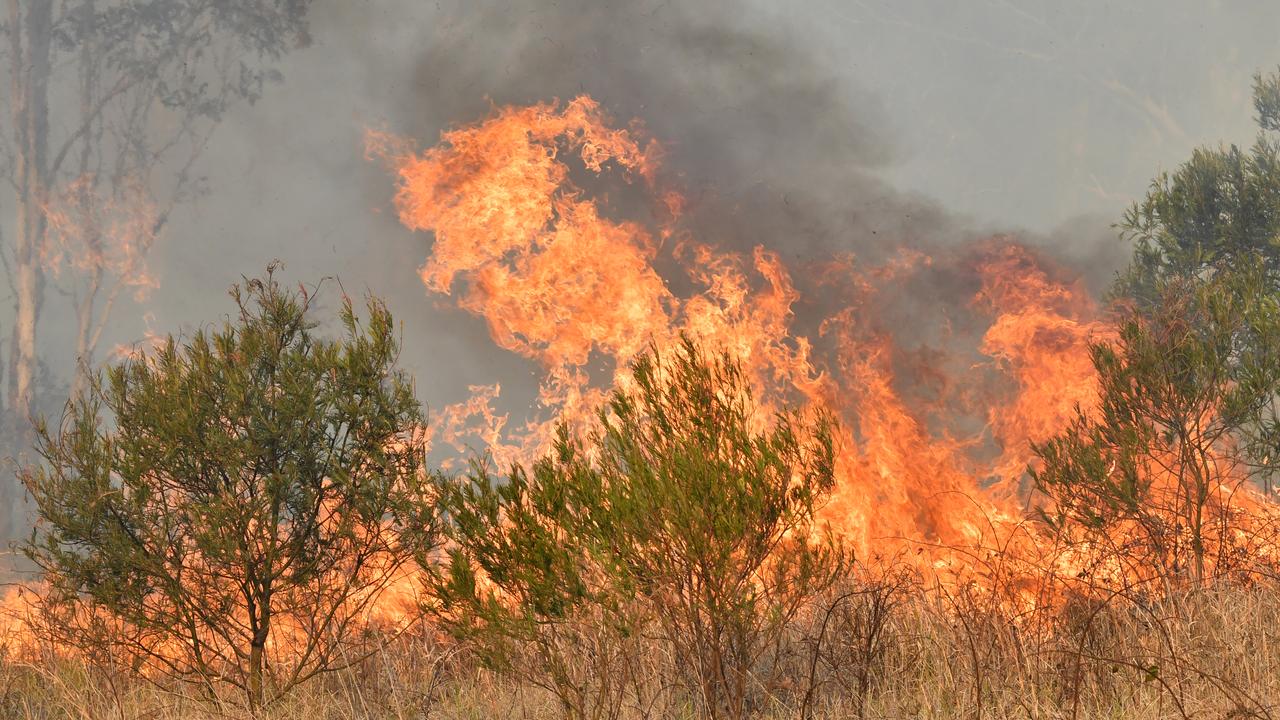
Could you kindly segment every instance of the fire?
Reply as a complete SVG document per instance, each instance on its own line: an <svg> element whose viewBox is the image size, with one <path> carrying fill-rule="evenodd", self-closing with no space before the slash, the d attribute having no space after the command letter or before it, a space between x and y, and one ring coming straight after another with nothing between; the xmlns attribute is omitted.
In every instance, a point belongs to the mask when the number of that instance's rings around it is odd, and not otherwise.
<svg viewBox="0 0 1280 720"><path fill-rule="evenodd" d="M399 182L395 203L403 225L435 235L421 274L429 292L459 295L458 305L486 321L495 344L539 365L541 411L521 428L507 428L507 417L492 410L499 386L480 388L437 418L436 436L460 449L471 436L504 460L528 459L546 448L554 421L584 422L614 384L626 381L626 366L649 345L665 347L685 332L742 360L767 411L795 404L833 411L842 421L837 485L822 518L865 559L908 556L923 575L940 581L983 584L1024 609L1051 603L1062 582L1098 578L1099 548L1064 542L1028 518L1027 468L1035 459L1030 445L1048 440L1097 403L1097 385L1088 346L1115 333L1081 281L1010 237L996 237L948 248L904 247L885 263L865 263L848 253L808 267L790 267L767 246L743 251L703 242L682 228L688 202L668 181L662 148L637 122L619 130L593 99L580 97L570 102L499 108L482 121L447 131L436 145L419 155L408 141L374 133L368 151L388 164ZM964 288L926 307L940 319L940 336L914 348L888 313L929 272ZM1241 518L1271 517L1254 491L1225 476L1215 494ZM1111 580L1132 582L1142 573L1113 568ZM1117 527L1113 543L1133 542L1133 528Z"/></svg>
<svg viewBox="0 0 1280 720"><path fill-rule="evenodd" d="M548 448L556 422L587 423L613 386L628 381L628 365L647 348L668 346L685 333L733 354L746 368L765 412L795 405L832 412L839 418L837 484L821 519L866 561L907 557L924 577L943 583L979 583L1008 593L1017 607L1033 609L1051 601L1061 579L1140 576L1142 569L1100 565L1093 548L1077 543L1065 547L1027 517L1026 469L1034 459L1030 446L1059 434L1079 413L1092 411L1098 390L1088 346L1114 332L1081 282L1009 236L946 248L905 247L885 262L868 263L848 253L806 266L789 266L778 252L762 245L743 250L711 244L691 235L682 222L689 205L663 169L664 148L638 123L619 129L594 100L583 96L568 102L497 108L487 119L444 132L438 144L419 154L406 139L370 132L366 151L387 164L397 179L396 210L406 228L432 233L433 243L419 274L427 291L455 298L459 307L483 319L495 344L538 366L538 409L521 425L495 408L501 385L472 386L470 396L431 417L427 446L486 451L498 465L531 459ZM935 275L959 280L933 307L941 329L915 347L888 311ZM1270 502L1227 477L1213 489L1214 502L1276 527ZM418 583L407 574L389 583L392 600L369 610L375 621L396 626L410 616ZM1220 541L1266 556L1274 547L1226 525ZM1114 546L1131 541L1134 529L1118 528Z"/></svg>
<svg viewBox="0 0 1280 720"><path fill-rule="evenodd" d="M828 407L844 420L839 483L824 518L866 557L914 548L930 571L948 564L948 547L992 548L1021 531L1018 485L1031 458L1029 443L1052 436L1095 391L1087 343L1106 331L1097 308L1079 283L1060 280L1028 249L1005 237L941 256L910 249L883 265L865 265L846 255L817 270L788 268L777 253L761 246L744 253L700 242L681 230L682 195L664 184L661 147L637 124L616 130L596 102L582 96L568 103L502 108L480 122L444 133L439 144L418 155L402 140L371 134L369 152L387 161L399 180L395 204L405 227L434 233L434 245L420 273L428 291L460 295L458 305L486 321L495 344L539 363L543 413L513 435L524 457L544 448L553 419L584 420L637 354L651 344L662 347L687 332L740 358L752 374L759 398L771 409L790 403ZM984 359L970 374L997 372L1004 378L1000 393L970 398L988 407L985 426L963 437L931 429L929 419L947 408L910 402L900 391L895 368L905 357L893 333L866 319L898 283L939 264L976 279L978 288L961 311L988 319L978 349ZM455 447L468 417L480 420L474 431L486 447L495 445L502 429L491 408L496 386L448 409L438 423ZM795 330L803 287L847 295L843 308L820 320L817 338ZM607 197L586 187L615 186L643 197L644 217L621 221ZM945 380L962 390L973 378L963 375ZM999 451L984 460L976 448L995 444ZM593 377L601 364L614 376Z"/></svg>
<svg viewBox="0 0 1280 720"><path fill-rule="evenodd" d="M1069 285L1052 281L1029 255L1014 246L1005 246L980 268L983 286L974 301L994 313L994 319L982 339L981 350L1013 377L1019 390L1012 402L990 407L987 421L1005 449L994 471L1009 491L1031 461L1030 443L1043 441L1060 431L1078 407L1089 410L1096 402L1094 371L1087 352L1088 341L1107 339L1114 333L1098 319L1098 310L1079 283Z"/></svg>
<svg viewBox="0 0 1280 720"><path fill-rule="evenodd" d="M92 175L83 175L71 181L47 203L43 210L50 229L50 241L42 250L42 260L53 275L59 276L64 265L88 277L105 275L118 280L120 285L131 289L136 300L143 301L159 284L147 266L146 255L155 241L161 214L141 181L131 178L123 181L113 197L103 197L97 186L97 178Z"/></svg>

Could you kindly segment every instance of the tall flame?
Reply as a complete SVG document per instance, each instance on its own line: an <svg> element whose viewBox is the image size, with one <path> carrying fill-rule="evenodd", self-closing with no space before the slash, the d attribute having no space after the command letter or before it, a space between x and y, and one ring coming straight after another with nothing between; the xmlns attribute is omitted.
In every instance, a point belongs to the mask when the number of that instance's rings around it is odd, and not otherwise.
<svg viewBox="0 0 1280 720"><path fill-rule="evenodd" d="M433 419L430 440L462 451L470 444L488 449L497 464L533 458L548 448L556 421L587 422L613 386L627 382L629 364L647 348L668 346L686 333L741 360L767 417L787 405L826 409L841 419L836 486L821 519L870 563L881 557L908 558L925 577L1012 589L1017 607L1036 608L1052 596L1055 578L1143 571L1100 565L1081 546L1058 547L1040 526L1027 522L1026 468L1034 459L1030 445L1050 439L1097 401L1089 344L1112 333L1081 283L1009 236L929 250L905 246L886 262L866 263L847 253L801 267L788 266L779 252L760 245L743 251L694 238L681 221L688 205L663 168L664 149L637 123L617 128L595 100L582 96L569 102L496 108L487 119L444 132L438 144L419 154L408 140L370 132L366 151L387 163L399 181L395 204L402 224L435 237L419 275L429 292L456 298L458 306L484 320L496 345L528 359L539 367L538 410L520 426L496 408L500 385L472 386L470 397L447 407ZM1279 528L1271 503L1227 477L1212 489L1213 500ZM889 309L906 298L925 305L940 328L921 346L906 339L921 331L889 320ZM373 620L395 624L409 617L416 581L398 576ZM1245 537L1225 524L1220 542L1278 559L1273 534ZM943 276L962 279L930 305L913 292ZM1155 492L1175 492L1171 478L1155 478ZM0 619L0 637L19 624ZM26 607L16 594L0 606ZM1116 527L1118 547L1126 541L1126 528ZM57 226L75 234L70 218Z"/></svg>
<svg viewBox="0 0 1280 720"><path fill-rule="evenodd" d="M1104 331L1097 308L1078 282L1060 280L1031 251L1008 238L993 238L958 251L931 254L909 248L885 264L865 265L846 255L796 276L777 253L760 245L745 253L700 242L681 229L682 197L664 184L661 147L637 124L617 130L594 100L582 96L568 103L498 108L486 120L444 132L439 144L417 155L404 140L371 133L368 151L388 162L399 180L395 204L405 227L434 233L434 245L420 273L428 291L459 295L459 306L485 320L495 343L540 364L543 413L509 436L507 458L527 456L546 446L553 418L584 419L643 348L669 344L684 331L736 355L745 365L766 408L798 403L829 408L844 420L836 489L823 517L866 557L912 549L930 571L952 564L950 548L995 549L1021 530L1018 486L1031 459L1029 443L1046 439L1061 428L1079 405L1087 407L1095 390L1087 343ZM974 280L977 288L964 308L938 308L985 319L978 364L945 381L989 406L983 427L957 436L930 423L946 404L909 399L901 391L897 369L909 359L891 329L880 328L867 315L921 269L943 265ZM475 430L491 447L501 430L491 406L496 386L446 411L439 424L455 445L468 416L481 420ZM841 298L840 308L818 319L815 337L797 331L797 308L814 306L797 287ZM973 391L983 373L1003 378L996 389ZM609 192L589 192L586 187L615 189L625 202L609 202ZM612 369L613 378L592 378L600 361ZM945 374L940 366L916 369ZM628 209L634 219L614 219Z"/></svg>

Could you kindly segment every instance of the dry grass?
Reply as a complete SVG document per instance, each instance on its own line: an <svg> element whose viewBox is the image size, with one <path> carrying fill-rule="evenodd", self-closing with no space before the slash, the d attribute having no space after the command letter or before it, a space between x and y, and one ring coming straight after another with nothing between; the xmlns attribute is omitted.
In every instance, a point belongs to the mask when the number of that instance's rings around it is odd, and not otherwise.
<svg viewBox="0 0 1280 720"><path fill-rule="evenodd" d="M1207 591L1146 607L1134 601L1073 608L1052 631L1035 632L1003 622L995 613L945 609L916 591L899 589L850 596L840 605L819 605L774 656L757 692L759 718L875 718L1270 718L1280 713L1280 604L1272 590L1235 588ZM417 636L403 639L358 667L325 676L274 704L262 716L277 720L559 718L555 701L543 690L515 683L476 666L462 649ZM247 717L246 710L176 689L155 687L116 670L85 662L30 657L0 666L0 716L7 720L98 719L206 720ZM660 642L647 643L623 718L696 717L687 695L679 689L680 669L670 667Z"/></svg>

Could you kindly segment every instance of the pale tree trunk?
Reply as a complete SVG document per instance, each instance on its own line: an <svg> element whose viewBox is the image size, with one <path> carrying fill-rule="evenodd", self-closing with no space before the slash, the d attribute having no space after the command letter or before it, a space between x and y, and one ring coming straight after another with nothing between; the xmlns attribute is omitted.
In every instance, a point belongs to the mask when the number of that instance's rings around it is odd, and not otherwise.
<svg viewBox="0 0 1280 720"><path fill-rule="evenodd" d="M76 361L70 393L71 398L78 398L87 384L87 376L93 363L93 352L96 345L96 334L93 328L97 296L103 280L102 262L95 260L92 264L87 281L76 304L77 324L75 357ZM95 46L91 27L86 27L83 36L80 55L80 107L83 127L92 128L94 121L94 105L97 74L100 69L95 59ZM84 233L85 252L101 256L103 238L93 214L93 193L97 185L97 177L87 187L83 188L79 198L80 232ZM92 172L93 131L86 130L81 141L79 176L83 184ZM86 23L91 23L95 15L94 0L84 0L81 11Z"/></svg>
<svg viewBox="0 0 1280 720"><path fill-rule="evenodd" d="M80 298L77 308L76 365L70 390L70 398L78 398L86 387L92 367L94 346L93 338L95 334L92 327L96 296L101 283L102 270L96 267L91 272L84 295Z"/></svg>
<svg viewBox="0 0 1280 720"><path fill-rule="evenodd" d="M43 287L41 256L47 228L45 206L47 201L48 95L52 17L52 2L41 0L27 3L25 18L19 0L9 0L10 41L13 60L11 82L12 120L15 136L15 184L17 189L14 263L15 267L15 323L12 333L8 404L11 438L21 446L30 438L30 421L33 410L37 370L36 331Z"/></svg>
<svg viewBox="0 0 1280 720"><path fill-rule="evenodd" d="M18 0L8 0L8 18L11 61L11 119L14 136L14 158L13 177L15 189L14 270L15 315L10 350L6 422L1 424L7 445L18 455L28 447L32 438L31 419L33 415L37 376L36 332L44 284L41 253L46 233L48 138L48 92L53 4L51 0L35 0L24 4ZM7 508L1 521L0 535L11 536L22 523L23 506L18 485L11 475L0 488Z"/></svg>

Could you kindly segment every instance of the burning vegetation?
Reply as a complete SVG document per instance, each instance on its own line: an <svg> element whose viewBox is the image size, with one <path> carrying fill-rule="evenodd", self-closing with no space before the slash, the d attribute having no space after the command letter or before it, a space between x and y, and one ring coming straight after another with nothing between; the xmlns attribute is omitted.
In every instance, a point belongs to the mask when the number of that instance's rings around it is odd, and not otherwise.
<svg viewBox="0 0 1280 720"><path fill-rule="evenodd" d="M1274 173L1275 145L1262 138L1252 161L1231 154L1191 162L1128 218L1140 251L1112 297L1097 302L1068 267L1008 236L943 247L903 245L879 260L845 255L794 261L768 245L737 249L697 235L688 219L701 211L663 162L670 151L636 122L621 127L590 96L494 111L486 118L450 130L426 150L383 132L368 135L368 152L394 173L400 222L432 236L421 282L486 323L494 344L537 367L536 407L516 425L496 383L424 420L400 370L390 314L375 301L366 327L345 304L343 341L313 337L308 293L288 294L271 276L247 283L237 323L125 359L75 398L61 427L39 429L42 458L23 475L41 520L25 551L45 572L44 584L16 596L15 653L110 657L108 672L193 682L210 698L264 712L307 678L362 667L397 642L446 651L432 669L484 666L510 681L546 689L566 717L816 715L820 705L864 716L889 667L913 664L907 627L946 628L969 644L963 711L979 716L995 697L986 668L1059 673L1050 716L1105 697L1103 673L1136 672L1187 717L1186 682L1208 678L1166 626L1212 593L1273 587L1278 511L1267 491L1277 452L1280 333L1271 227L1243 233L1231 252L1204 253L1204 216L1274 218L1271 195L1229 187ZM1268 703L1215 674L1231 710L1269 718ZM1278 79L1257 80L1263 130L1275 130ZM89 257L96 267L139 269L128 245ZM51 226L72 236L75 223L51 212ZM1212 204L1186 188L1222 190Z"/></svg>
<svg viewBox="0 0 1280 720"><path fill-rule="evenodd" d="M535 361L543 373L538 399L545 414L497 445L506 417L492 408L496 389L444 411L441 422L458 448L468 419L499 462L536 457L550 447L557 424L588 425L610 386L626 387L630 366L650 347L668 348L688 335L741 361L766 417L791 406L828 412L838 419L834 486L819 519L862 559L901 558L927 579L1012 593L1005 601L1029 613L1060 603L1066 594L1141 585L1155 579L1144 569L1113 570L1099 588L1097 567L1119 547L1190 543L1190 555L1159 566L1161 578L1219 572L1203 568L1204 556L1264 558L1220 537L1211 552L1203 546L1207 507L1221 530L1269 544L1269 503L1247 479L1266 465L1249 467L1231 448L1233 425L1260 418L1261 407L1226 411L1216 403L1259 402L1273 393L1257 376L1271 359L1262 340L1273 321L1242 286L1170 287L1170 301L1193 295L1168 318L1147 322L1117 310L1110 320L1069 272L1009 237L994 237L940 252L903 247L889 263L866 265L850 255L791 268L765 246L742 254L703 243L683 229L681 214L688 204L662 173L663 148L638 125L617 129L589 97L565 103L497 109L483 122L448 131L436 147L416 155L400 140L371 134L370 152L388 161L400 180L396 203L403 224L436 238L421 276L429 291L456 295L460 306L486 320L495 344ZM1171 441L1163 453L1201 453L1172 469L1157 460L1132 469L1134 449L1101 448L1116 437L1096 438L1089 450L1120 464L1092 479L1095 484L1131 488L1130 505L1159 505L1144 521L1107 522L1106 550L1093 540L1064 544L1059 524L1028 522L1028 508L1073 509L1084 478L1062 479L1076 459L1063 456L1082 430L1142 412L1137 400L1153 400L1147 419L1167 424L1136 442L1155 443L1157 435L1200 432L1206 437ZM1136 353L1176 353L1200 341L1218 362L1200 369L1212 373L1231 365L1254 378L1242 387L1225 374L1214 384L1177 376L1139 376ZM921 352L919 331L888 325L904 293L941 278L953 285L930 310L942 329L931 354ZM617 174L616 195L632 190L644 201L630 203L648 222L611 217L618 209L590 190ZM1161 383L1201 394L1181 409L1173 398L1144 398ZM1244 304L1227 307L1208 302L1221 293ZM1232 358L1237 342L1248 342L1251 354ZM1143 418L1135 417L1123 432L1142 432ZM1228 388L1249 399L1227 398Z"/></svg>

